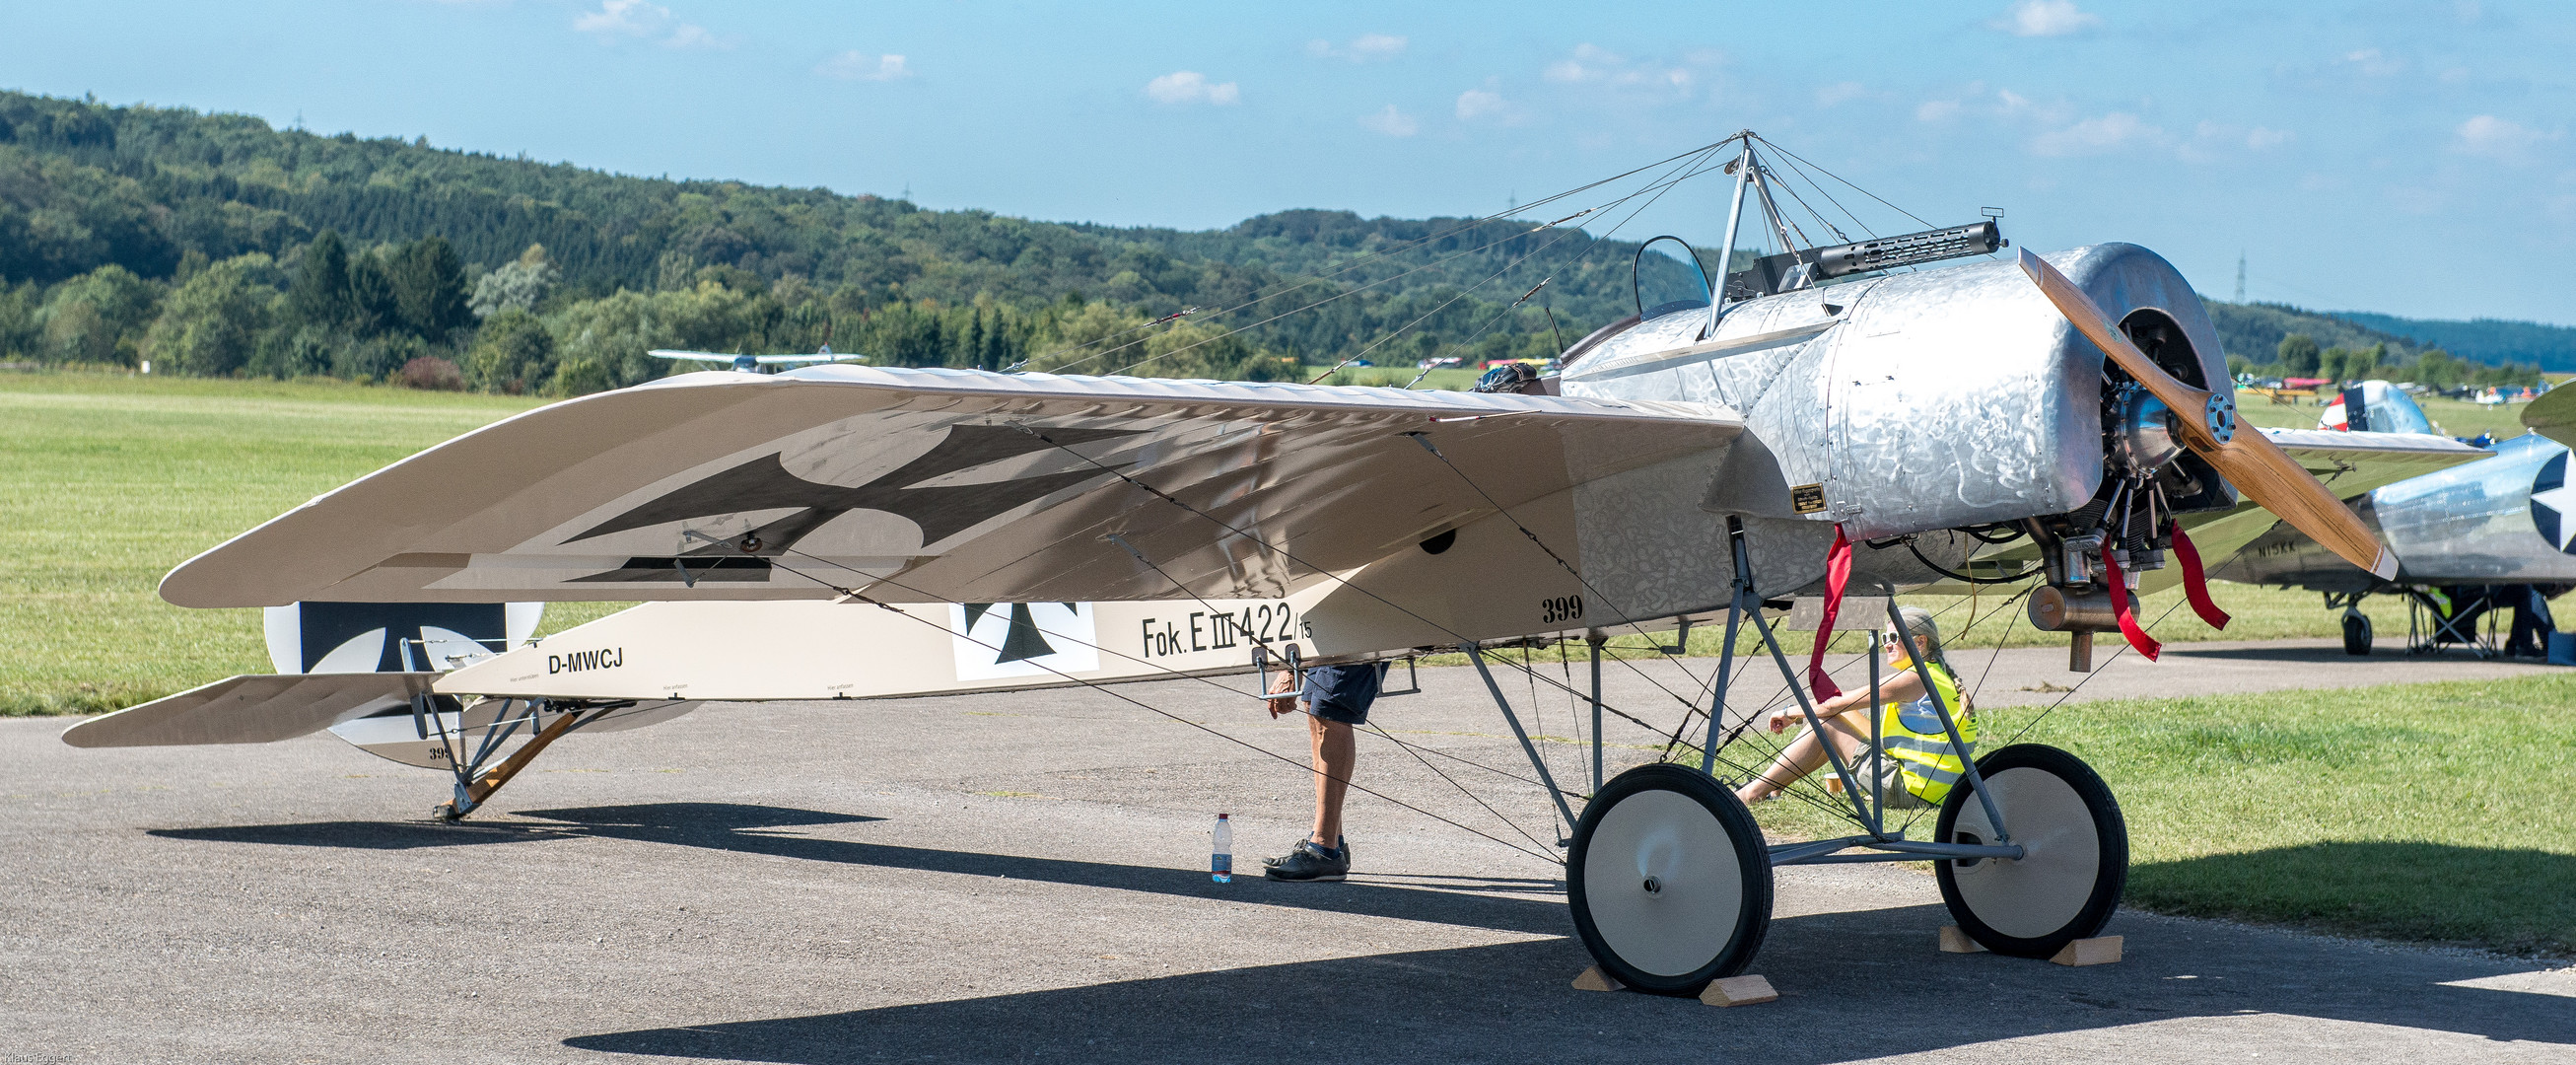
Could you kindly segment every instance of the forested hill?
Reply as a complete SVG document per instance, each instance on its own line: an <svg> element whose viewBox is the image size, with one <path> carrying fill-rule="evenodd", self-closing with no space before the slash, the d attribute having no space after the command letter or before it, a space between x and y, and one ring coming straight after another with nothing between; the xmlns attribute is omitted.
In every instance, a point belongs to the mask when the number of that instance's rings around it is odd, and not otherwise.
<svg viewBox="0 0 2576 1065"><path fill-rule="evenodd" d="M2518 385L2536 382L2542 369L2552 368L2544 353L2522 351L2463 354L2433 342L2383 331L2354 320L2355 315L2319 313L2277 303L2231 303L2203 297L2233 370L2292 376L2319 376L2348 380L2383 376L2445 388L2476 385ZM2371 316L2396 323L2408 320Z"/></svg>
<svg viewBox="0 0 2576 1065"><path fill-rule="evenodd" d="M43 362L158 362L181 372L390 376L417 358L447 361L468 386L576 391L643 380L667 370L646 347L807 351L825 342L890 363L1262 377L1376 348L1374 362L1408 362L1433 352L1470 358L1551 354L1560 331L1578 335L1632 308L1628 267L1637 245L1510 222L1364 220L1344 212L1288 212L1205 233L1034 222L977 211L933 211L874 195L622 176L402 141L274 130L259 118L0 93L0 357ZM1687 274L1670 258L1646 256L1650 297ZM1141 322L1196 306L1199 312L1176 323L1131 333ZM1528 287L1553 277L1539 300L1507 310ZM1322 305L1228 337L1227 332L1318 302Z"/></svg>
<svg viewBox="0 0 2576 1065"><path fill-rule="evenodd" d="M2412 319L2376 313L2343 311L2330 313L2332 317L2384 333L2407 338L2419 346L2438 346L2463 357L2482 362L2532 362L2551 371L2576 371L2576 328L2529 322L2483 319L2465 321Z"/></svg>

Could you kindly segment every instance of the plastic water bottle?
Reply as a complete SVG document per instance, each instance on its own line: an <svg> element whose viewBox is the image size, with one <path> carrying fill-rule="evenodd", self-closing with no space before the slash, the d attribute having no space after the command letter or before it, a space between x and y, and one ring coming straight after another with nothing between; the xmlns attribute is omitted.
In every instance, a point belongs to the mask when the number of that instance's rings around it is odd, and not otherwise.
<svg viewBox="0 0 2576 1065"><path fill-rule="evenodd" d="M1228 814L1219 813L1212 834L1213 840L1211 866L1213 881L1220 884L1230 883L1232 876L1232 855L1231 826Z"/></svg>

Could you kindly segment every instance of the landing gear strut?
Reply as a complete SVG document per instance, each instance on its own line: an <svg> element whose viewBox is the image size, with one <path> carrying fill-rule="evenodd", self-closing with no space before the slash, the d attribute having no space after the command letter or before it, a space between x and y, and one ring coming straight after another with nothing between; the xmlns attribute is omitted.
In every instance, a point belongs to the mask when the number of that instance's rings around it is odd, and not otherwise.
<svg viewBox="0 0 2576 1065"><path fill-rule="evenodd" d="M455 779L454 799L432 808L432 818L452 824L473 812L559 738L577 728L601 719L623 703L599 708L576 707L557 709L551 704L525 701L523 715L511 718L508 713L514 700L502 700L496 717L470 753L461 749L465 745L462 728L441 737L450 754L446 760ZM491 761L505 741L524 727L534 730L527 742L496 764ZM551 711L553 720L538 727L538 721ZM459 714L460 726L466 715Z"/></svg>

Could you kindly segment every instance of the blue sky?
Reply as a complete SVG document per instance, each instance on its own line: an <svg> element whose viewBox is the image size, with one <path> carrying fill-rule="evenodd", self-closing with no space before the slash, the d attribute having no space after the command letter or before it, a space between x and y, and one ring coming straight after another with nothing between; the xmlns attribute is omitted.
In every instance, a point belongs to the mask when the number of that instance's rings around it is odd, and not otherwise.
<svg viewBox="0 0 2576 1065"><path fill-rule="evenodd" d="M89 0L0 10L0 85L44 93L248 113L326 133L350 130L643 174L719 178L911 196L924 205L1065 220L1212 228L1273 209L1314 206L1399 215L1487 213L1750 128L1917 214L1946 225L2000 206L2015 242L2042 249L2121 239L2159 249L2210 295L2230 297L2242 252L2252 298L2425 317L2493 316L2576 324L2567 265L2576 227L2576 6L2489 0L2357 3L2023 0L1932 3L1488 3L1441 10L1380 4L992 5L946 2L721 4L683 0L158 4ZM1671 195L1641 225L1707 240L1723 225L1722 185Z"/></svg>

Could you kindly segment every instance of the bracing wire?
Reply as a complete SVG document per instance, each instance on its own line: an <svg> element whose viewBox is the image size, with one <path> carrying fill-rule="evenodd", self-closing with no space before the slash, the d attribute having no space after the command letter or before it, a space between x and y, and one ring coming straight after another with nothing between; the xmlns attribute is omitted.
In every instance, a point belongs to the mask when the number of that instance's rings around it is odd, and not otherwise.
<svg viewBox="0 0 2576 1065"><path fill-rule="evenodd" d="M1130 363L1120 368L1120 372L1133 369L1159 359L1165 358L1304 312L1390 280L1444 264L1460 257L1528 235L1528 233L1516 232L1472 250L1459 252L1437 262L1377 282L1373 282L1273 316L1169 351ZM1563 238L1564 233L1560 232L1551 237L1550 241L1512 261L1499 270L1410 322L1388 333L1360 351L1347 356L1326 373L1326 377L1357 359L1362 358L1388 343L1462 299L1475 289L1510 271ZM1681 182L1705 172L1705 168L1692 169L1699 160L1694 159L1674 168L1678 171L1687 171L1675 176L1662 177L1641 188L1583 212L1588 213L1614 208L1651 190L1658 200L1663 193ZM1587 247L1583 255L1588 255L1607 235L1593 238L1592 245ZM1612 234L1625 224L1625 220L1611 230ZM1712 146L1702 152L1714 151L1717 146ZM1628 218L1633 219L1636 212L1631 212ZM1555 228L1552 224L1539 229ZM1655 202L1650 199L1646 207ZM1575 261L1582 260L1580 254Z"/></svg>
<svg viewBox="0 0 2576 1065"><path fill-rule="evenodd" d="M1415 247L1423 245L1500 220L1507 220L1511 215L1559 201L1677 161L1712 152L1734 139L1730 138L1710 145L1685 151L1613 176L1585 184L1497 214L1485 216L1433 234L1362 254L1330 272L1272 286L1271 290L1240 303L1212 312L1209 317L1222 317L1330 280L1375 261L1391 258ZM1198 343L1202 344L1243 332L1333 301L1342 297L1427 269L1435 269L1462 256L1473 254L1541 230L1552 229L1625 201L1640 193L1631 193L1602 205L1597 205L1528 230L1516 230L1504 237L1403 272L1373 281L1305 306L1231 330ZM1022 360L1022 364L1075 351L1111 338L1103 339ZM1054 369L1068 369L1129 347L1132 343Z"/></svg>
<svg viewBox="0 0 2576 1065"><path fill-rule="evenodd" d="M1199 722L1111 689L1105 685L1066 673L1031 658L1023 660L1064 680L1191 727L1264 756L1297 767L1310 774L1320 774L1320 770ZM1323 774L1347 787L1552 864L1560 862L1554 855L1536 851L1423 809L1342 777ZM954 631L947 626L866 597L855 589L840 587L772 560L772 565L858 601L876 604L914 621L1001 654L1003 648ZM888 578L879 577L874 580L901 588L913 594L926 594Z"/></svg>

